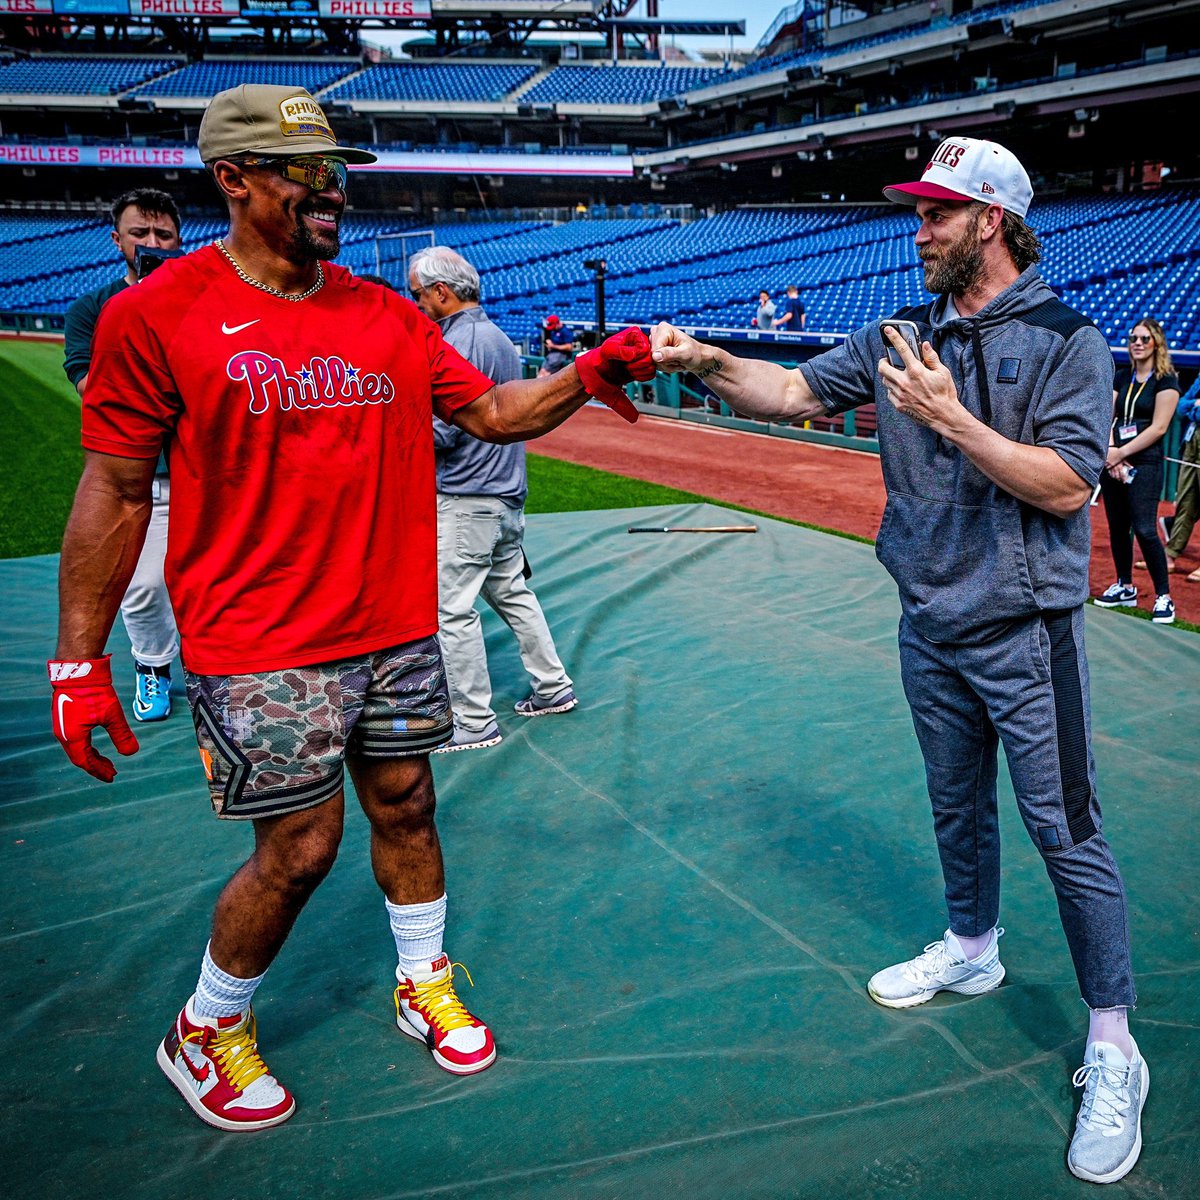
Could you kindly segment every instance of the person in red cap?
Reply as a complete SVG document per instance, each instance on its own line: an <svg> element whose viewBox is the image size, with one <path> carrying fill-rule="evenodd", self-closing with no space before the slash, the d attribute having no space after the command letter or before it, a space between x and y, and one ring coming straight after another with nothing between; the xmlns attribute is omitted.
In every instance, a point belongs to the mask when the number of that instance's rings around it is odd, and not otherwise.
<svg viewBox="0 0 1200 1200"><path fill-rule="evenodd" d="M1020 813L1052 882L1081 993L1091 1013L1084 1060L1073 1081L1084 1091L1068 1156L1069 1169L1082 1179L1103 1183L1121 1179L1137 1162L1149 1073L1126 1020L1135 1002L1125 889L1102 828L1091 745L1084 621L1090 551L1089 498L1105 464L1112 411L1113 357L1092 322L1060 301L1039 275L1040 243L1025 221L1034 190L1017 156L995 142L955 136L937 146L920 180L883 189L889 200L916 208L916 250L932 300L852 333L842 345L790 371L766 361L739 359L663 323L652 333L653 356L661 369L693 372L736 411L761 419L795 421L840 413L872 401L877 405L881 462L889 496L875 551L898 584L901 599L900 668L925 766L948 908L948 929L918 956L875 973L867 985L872 1000L896 1010L923 1004L942 991L976 995L998 988L1006 973L999 957L1000 852L996 792L998 744L1003 743Z"/></svg>
<svg viewBox="0 0 1200 1200"><path fill-rule="evenodd" d="M217 817L253 822L254 850L219 895L196 987L158 1047L157 1064L200 1119L224 1131L258 1130L289 1119L296 1102L259 1055L251 999L305 904L334 863L343 829L346 767L370 826L371 860L397 948L395 1018L399 1031L428 1047L437 1065L459 1076L484 1070L497 1056L492 1032L457 997L452 962L443 949L447 895L428 754L453 736L453 721L437 634L434 415L484 441L508 442L545 433L595 396L636 421L622 385L654 374L644 334L626 329L550 379L494 383L452 349L415 304L334 264L349 187L347 164L374 162L371 152L339 145L318 103L302 88L245 84L214 96L200 125L199 151L229 210L229 234L112 298L101 312L83 404L85 466L61 548L59 647L49 664L54 732L73 764L106 783L116 770L91 742L94 729L105 728L122 755L138 751L114 691L105 643L146 533L156 460L169 438L172 494L166 573L178 623L201 764Z"/></svg>
<svg viewBox="0 0 1200 1200"><path fill-rule="evenodd" d="M543 346L544 360L538 374L542 377L557 373L571 362L574 354L574 343L575 337L572 329L563 323L560 317L552 313L545 319L543 331Z"/></svg>

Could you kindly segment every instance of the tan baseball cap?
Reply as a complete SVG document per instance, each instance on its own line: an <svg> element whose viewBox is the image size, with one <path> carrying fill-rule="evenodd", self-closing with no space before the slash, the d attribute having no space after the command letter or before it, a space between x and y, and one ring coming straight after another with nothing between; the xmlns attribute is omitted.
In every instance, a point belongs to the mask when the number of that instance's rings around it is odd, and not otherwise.
<svg viewBox="0 0 1200 1200"><path fill-rule="evenodd" d="M366 150L340 146L321 107L305 88L257 84L243 84L216 94L208 104L201 122L198 139L198 149L203 163L247 153L280 156L305 155L329 155L353 164L368 164L377 161L376 155Z"/></svg>

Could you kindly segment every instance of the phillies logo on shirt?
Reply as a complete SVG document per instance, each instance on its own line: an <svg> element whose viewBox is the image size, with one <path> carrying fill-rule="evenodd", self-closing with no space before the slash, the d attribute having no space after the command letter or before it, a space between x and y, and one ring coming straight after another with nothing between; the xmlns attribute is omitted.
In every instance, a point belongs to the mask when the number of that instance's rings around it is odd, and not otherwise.
<svg viewBox="0 0 1200 1200"><path fill-rule="evenodd" d="M387 403L395 397L395 386L386 373L375 374L364 372L337 356L321 357L315 356L295 374L289 373L281 360L263 351L249 350L232 355L227 364L227 374L232 381L246 381L250 394L249 409L255 416L266 412L274 399L280 410Z"/></svg>

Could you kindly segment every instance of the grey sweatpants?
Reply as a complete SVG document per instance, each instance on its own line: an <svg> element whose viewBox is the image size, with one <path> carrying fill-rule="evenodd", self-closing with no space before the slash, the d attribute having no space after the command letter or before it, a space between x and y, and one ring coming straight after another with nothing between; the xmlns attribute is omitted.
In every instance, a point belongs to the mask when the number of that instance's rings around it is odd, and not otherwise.
<svg viewBox="0 0 1200 1200"><path fill-rule="evenodd" d="M1126 898L1120 873L1102 832L1092 753L1087 665L1083 641L1083 609L1040 614L1005 627L987 642L968 645L929 642L902 619L899 638L902 677L926 769L951 930L966 937L981 936L996 925L999 917L1000 853L996 788L998 743L1002 741L1021 816L1052 881L1083 999L1091 1008L1132 1007L1136 1000L1131 966Z"/></svg>

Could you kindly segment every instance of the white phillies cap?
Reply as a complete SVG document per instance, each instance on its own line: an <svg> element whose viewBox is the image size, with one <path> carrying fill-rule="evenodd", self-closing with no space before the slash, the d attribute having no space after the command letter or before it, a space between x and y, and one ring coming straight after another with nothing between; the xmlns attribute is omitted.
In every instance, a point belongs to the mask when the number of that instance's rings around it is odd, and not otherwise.
<svg viewBox="0 0 1200 1200"><path fill-rule="evenodd" d="M1019 217L1025 217L1033 196L1033 189L1026 171L1012 152L995 142L965 137L951 137L943 140L934 152L919 181L885 187L882 194L895 203L914 205L921 199L975 200L997 205Z"/></svg>

